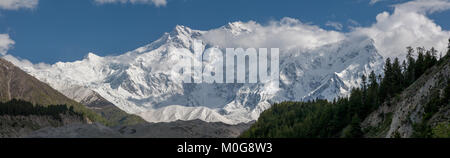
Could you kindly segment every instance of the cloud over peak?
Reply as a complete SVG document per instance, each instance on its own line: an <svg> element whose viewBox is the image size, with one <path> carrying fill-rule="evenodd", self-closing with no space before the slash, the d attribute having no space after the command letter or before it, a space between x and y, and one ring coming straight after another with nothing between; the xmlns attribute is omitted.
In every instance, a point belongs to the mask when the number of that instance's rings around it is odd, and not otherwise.
<svg viewBox="0 0 450 158"><path fill-rule="evenodd" d="M278 48L286 50L293 49L299 50L312 49L323 45L363 36L373 39L374 43L380 54L386 57L405 57L406 46L419 47L423 46L427 48L433 47L442 52L446 51L447 42L450 37L450 30L444 30L426 15L439 11L450 9L450 4L449 0L417 0L395 5L394 12L384 12L380 13L375 17L376 21L370 26L361 26L355 21L348 21L352 24L350 32L342 32L342 24L329 21L325 25L333 28L337 31L323 29L315 25L304 23L299 20L287 17L277 21L271 21L266 25L262 25L254 21L230 23L228 26L207 31L203 36L204 40L214 45L234 48L238 47L269 48Z"/></svg>
<svg viewBox="0 0 450 158"><path fill-rule="evenodd" d="M207 31L202 38L212 44L228 48L233 48L242 47L247 48L251 47L256 48L266 48L295 49L299 48L302 49L311 49L322 45L336 42L341 40L345 37L343 34L338 32L325 30L317 26L303 23L296 19L286 17L278 21L271 21L266 25L262 25L253 21L245 22L240 22L230 23L228 26Z"/></svg>

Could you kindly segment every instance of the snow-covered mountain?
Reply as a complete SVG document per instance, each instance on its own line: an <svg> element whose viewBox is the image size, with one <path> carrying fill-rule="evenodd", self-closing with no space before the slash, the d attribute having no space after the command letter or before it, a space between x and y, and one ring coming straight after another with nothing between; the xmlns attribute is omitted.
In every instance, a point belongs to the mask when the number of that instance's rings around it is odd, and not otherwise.
<svg viewBox="0 0 450 158"><path fill-rule="evenodd" d="M187 52L173 51L177 48L184 48L192 50L194 41L202 41L203 48L215 47L223 50L223 46L210 44L201 37L208 31L193 30L183 26L177 26L172 32L164 34L161 38L154 42L121 55L101 57L89 52L83 60L71 62L59 62L49 66L34 66L15 64L27 72L73 99L81 100L89 98L91 94L98 94L121 109L129 113L137 114L150 122L166 122L178 120L190 120L199 119L209 122L221 122L232 124L256 120L261 112L270 107L271 103L288 100L295 101L306 100L318 98L329 99L348 94L350 89L360 85L360 77L373 70L377 73L381 73L383 57L379 55L373 41L368 38L353 38L307 50L280 48L280 87L274 92L273 85L260 83L252 84L233 83L209 84L180 83L173 80L180 73L170 70L184 57L192 55ZM231 32L234 36L252 31L235 22L219 29Z"/></svg>

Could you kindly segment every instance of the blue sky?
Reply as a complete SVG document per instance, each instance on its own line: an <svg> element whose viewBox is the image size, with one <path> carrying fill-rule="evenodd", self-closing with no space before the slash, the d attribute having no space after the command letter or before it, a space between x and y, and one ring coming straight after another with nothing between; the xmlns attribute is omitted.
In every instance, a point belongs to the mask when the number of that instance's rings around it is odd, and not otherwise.
<svg viewBox="0 0 450 158"><path fill-rule="evenodd" d="M367 27L376 22L376 16L383 11L393 12L393 4L405 3L405 0L396 0L392 1L382 0L374 4L370 4L370 0L313 0L307 1L289 0L168 0L165 5L120 3L106 4L100 4L90 0L41 0L34 7L10 9L0 8L0 33L9 34L10 38L15 41L14 46L8 50L8 54L28 60L34 63L40 62L51 63L59 61L72 61L80 59L90 51L102 56L120 54L151 42L157 39L165 32L169 32L178 24L201 30L213 29L235 21L245 21L253 20L261 24L265 24L272 20L279 20L284 17L289 17L297 19L304 23L315 25L327 30L336 30L342 32L349 32L351 27ZM428 17L445 30L450 30L449 11L444 11L428 15ZM342 30L330 25L338 23L342 25Z"/></svg>

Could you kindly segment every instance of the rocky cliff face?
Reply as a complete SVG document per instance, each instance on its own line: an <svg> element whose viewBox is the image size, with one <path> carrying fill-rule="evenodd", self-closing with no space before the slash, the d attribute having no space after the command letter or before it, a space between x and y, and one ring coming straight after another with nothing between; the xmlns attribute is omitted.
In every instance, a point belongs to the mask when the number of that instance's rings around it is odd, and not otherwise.
<svg viewBox="0 0 450 158"><path fill-rule="evenodd" d="M421 124L434 128L436 126L440 123L450 123L450 102L441 102L437 111L429 114L428 119L424 119L426 106L430 104L435 96L442 98L444 94L444 90L448 85L450 77L450 61L448 57L439 64L431 68L414 83L399 95L395 97L390 101L385 103L372 113L363 121L362 126L366 133L366 137L400 137L405 138L412 137L414 132L416 132L414 126Z"/></svg>

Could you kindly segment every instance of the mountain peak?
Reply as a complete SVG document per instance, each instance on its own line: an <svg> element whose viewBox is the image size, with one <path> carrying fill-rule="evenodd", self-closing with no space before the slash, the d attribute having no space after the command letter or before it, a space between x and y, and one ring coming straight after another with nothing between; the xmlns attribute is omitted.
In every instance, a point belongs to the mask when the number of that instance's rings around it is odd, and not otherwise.
<svg viewBox="0 0 450 158"><path fill-rule="evenodd" d="M190 37L189 36L197 35L202 31L196 30L194 30L186 26L180 25L176 25L174 29L173 29L171 33L168 33L172 36L186 36Z"/></svg>
<svg viewBox="0 0 450 158"><path fill-rule="evenodd" d="M101 57L91 52L90 52L83 58L90 61L97 61L101 59Z"/></svg>
<svg viewBox="0 0 450 158"><path fill-rule="evenodd" d="M252 29L244 23L240 21L235 22L229 23L227 25L223 26L223 29L230 31L232 34L237 35L238 35L244 32L247 33L253 32L252 31Z"/></svg>
<svg viewBox="0 0 450 158"><path fill-rule="evenodd" d="M188 27L181 25L176 25L173 31L171 31L176 33L183 34L188 34L192 32L192 31L193 30Z"/></svg>
<svg viewBox="0 0 450 158"><path fill-rule="evenodd" d="M90 52L84 57L89 59L98 58L100 57L95 54L91 52Z"/></svg>

